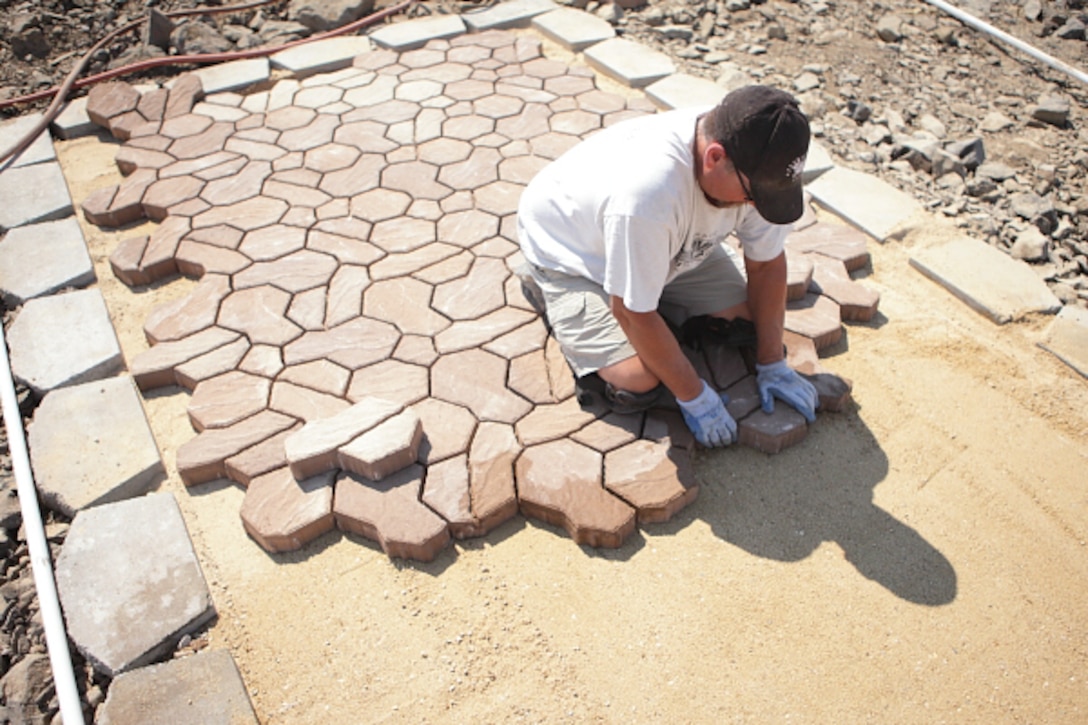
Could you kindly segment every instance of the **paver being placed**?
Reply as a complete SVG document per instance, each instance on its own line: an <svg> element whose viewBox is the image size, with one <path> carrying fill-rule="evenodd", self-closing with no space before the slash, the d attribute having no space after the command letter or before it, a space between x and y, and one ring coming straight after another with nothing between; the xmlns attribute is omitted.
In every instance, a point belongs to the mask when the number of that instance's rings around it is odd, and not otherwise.
<svg viewBox="0 0 1088 725"><path fill-rule="evenodd" d="M1015 259L982 241L966 237L958 237L952 240L919 250L912 254L910 264L973 308L998 324L1004 324L1033 312L1053 313L1060 309L1061 303L1026 262Z"/></svg>
<svg viewBox="0 0 1088 725"><path fill-rule="evenodd" d="M124 376L72 386L48 393L36 410L28 434L32 465L37 485L45 505L70 517L89 507L143 495L165 473L161 458L147 421L132 379Z"/></svg>
<svg viewBox="0 0 1088 725"><path fill-rule="evenodd" d="M175 81L161 121L144 124L121 149L155 150L156 154L120 153L117 162L150 183L118 188L101 208L117 212L116 195L143 214L166 216L150 237L122 243L110 258L117 275L130 284L146 284L179 271L203 279L190 295L153 312L145 328L152 347L132 360L133 376L142 390L177 384L194 391L190 413L200 435L178 448L177 467L187 486L225 477L248 487L242 519L258 544L277 551L299 546L328 527L325 510L301 490L315 476L336 475L330 489L339 527L376 539L391 556L434 557L451 537L483 536L522 511L568 529L579 542L618 547L638 524L667 519L695 497L687 466L695 442L676 411L621 417L575 397L574 378L554 340L521 291L515 215L520 192L538 170L572 145L621 119L654 112L654 103L601 90L591 70L546 58L536 35L495 30L466 34L463 20L446 16L394 23L367 36L379 47L356 55L350 67L286 80L250 95L210 94L196 107L201 85L192 74ZM741 420L759 408L748 355L710 343L689 354L708 380L737 394L729 409ZM840 306L811 287L811 271L798 281L794 328L825 346L841 333ZM850 266L864 255L864 239L810 233L790 255L824 255ZM747 439L767 451L796 442L807 428L763 426ZM593 465L551 478L541 460L553 452ZM533 2L495 6L504 13L544 7ZM585 521L570 501L587 502ZM373 506L387 512L378 517L355 506Z"/></svg>
<svg viewBox="0 0 1088 725"><path fill-rule="evenodd" d="M72 216L63 219L18 227L9 231L0 244L0 291L6 304L13 308L32 298L48 295L67 287L84 287L93 283L96 278L83 235L76 218Z"/></svg>
<svg viewBox="0 0 1088 725"><path fill-rule="evenodd" d="M105 504L79 512L74 518L56 566L57 589L65 617L69 637L97 670L111 677L153 662L173 651L180 636L198 631L216 615L213 604L178 505L172 494L158 493L115 503Z"/></svg>
<svg viewBox="0 0 1088 725"><path fill-rule="evenodd" d="M96 711L96 722L100 725L176 725L180 723L200 723L204 725L257 725L258 721L241 677L232 657L227 650L214 650L121 673L111 682L107 698Z"/></svg>
<svg viewBox="0 0 1088 725"><path fill-rule="evenodd" d="M120 348L101 292L96 288L30 300L23 306L8 332L11 370L15 379L28 385L36 394L41 395L58 388L107 377L119 371L123 365Z"/></svg>

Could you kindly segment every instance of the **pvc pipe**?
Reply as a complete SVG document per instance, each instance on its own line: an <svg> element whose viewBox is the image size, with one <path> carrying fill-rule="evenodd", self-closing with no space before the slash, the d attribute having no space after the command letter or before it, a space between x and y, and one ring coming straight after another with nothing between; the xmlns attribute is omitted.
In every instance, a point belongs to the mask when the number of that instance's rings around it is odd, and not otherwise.
<svg viewBox="0 0 1088 725"><path fill-rule="evenodd" d="M50 554L39 509L36 489L31 471L24 432L10 367L6 341L0 326L0 403L3 409L3 420L7 430L9 446L32 568L53 676L63 722L67 725L84 725L82 707L75 680L65 627L57 594Z"/></svg>
<svg viewBox="0 0 1088 725"><path fill-rule="evenodd" d="M1039 61L1071 76L1083 83L1088 84L1088 74L1051 56L975 17L941 0L925 0L925 1L970 26L994 37L1018 49Z"/></svg>

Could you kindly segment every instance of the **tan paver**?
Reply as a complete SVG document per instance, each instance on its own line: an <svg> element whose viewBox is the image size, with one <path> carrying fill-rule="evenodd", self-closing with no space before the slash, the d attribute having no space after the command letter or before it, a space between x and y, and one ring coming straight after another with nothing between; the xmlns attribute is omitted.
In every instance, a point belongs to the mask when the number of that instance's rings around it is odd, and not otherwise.
<svg viewBox="0 0 1088 725"><path fill-rule="evenodd" d="M334 518L332 513L335 474L331 472L300 481L295 479L288 468L284 467L250 480L240 511L241 520L247 532L266 550L272 552L294 551L334 528Z"/></svg>

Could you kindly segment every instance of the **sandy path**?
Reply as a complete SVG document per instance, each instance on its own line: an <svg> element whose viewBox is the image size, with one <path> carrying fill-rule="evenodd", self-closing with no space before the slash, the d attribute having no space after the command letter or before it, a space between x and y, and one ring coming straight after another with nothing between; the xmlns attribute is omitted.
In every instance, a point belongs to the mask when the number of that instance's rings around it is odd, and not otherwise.
<svg viewBox="0 0 1088 725"><path fill-rule="evenodd" d="M699 456L700 498L673 521L638 533L619 551L584 550L555 529L519 518L485 538L457 544L429 566L390 560L372 543L333 532L298 554L270 556L248 539L237 516L243 492L234 484L208 484L186 491L174 475L162 485L179 499L219 612L210 645L232 651L264 723L577 721L582 722L1013 722L1080 723L1088 718L1085 583L1088 579L1088 384L1033 344L1047 320L996 328L908 267L909 241L872 246L874 273L866 280L883 294L879 324L848 327L847 340L825 364L855 381L855 411L821 417L803 444L772 457L744 448ZM144 227L111 234L83 224L127 360L146 347L140 326L153 305L183 295L193 283L181 279L135 294L113 278L106 259L118 241ZM117 180L110 170L115 146L92 138L57 144L75 200ZM145 405L169 471L177 448L193 435L185 414L188 394L175 389L152 394Z"/></svg>

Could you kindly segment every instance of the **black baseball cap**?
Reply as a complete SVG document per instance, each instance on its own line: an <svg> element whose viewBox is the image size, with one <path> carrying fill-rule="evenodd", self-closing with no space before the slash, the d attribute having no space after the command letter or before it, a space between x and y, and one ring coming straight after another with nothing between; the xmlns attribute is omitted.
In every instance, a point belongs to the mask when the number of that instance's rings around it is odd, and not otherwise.
<svg viewBox="0 0 1088 725"><path fill-rule="evenodd" d="M748 85L730 92L712 112L708 135L721 143L736 169L748 178L752 200L760 214L771 223L784 224L795 222L803 213L802 175L810 140L809 122L800 110L797 100L789 93L763 85Z"/></svg>

